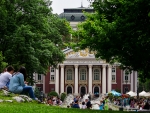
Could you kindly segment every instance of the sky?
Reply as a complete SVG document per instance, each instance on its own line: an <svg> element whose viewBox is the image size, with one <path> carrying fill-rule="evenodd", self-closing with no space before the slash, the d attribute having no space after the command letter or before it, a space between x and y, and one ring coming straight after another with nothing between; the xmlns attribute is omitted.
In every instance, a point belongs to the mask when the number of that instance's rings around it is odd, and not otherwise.
<svg viewBox="0 0 150 113"><path fill-rule="evenodd" d="M88 7L89 3L88 0L51 0L52 2L52 6L51 6L53 10L53 13L57 13L58 14L62 13L64 8L74 8L81 7L81 1L83 3L83 7Z"/></svg>

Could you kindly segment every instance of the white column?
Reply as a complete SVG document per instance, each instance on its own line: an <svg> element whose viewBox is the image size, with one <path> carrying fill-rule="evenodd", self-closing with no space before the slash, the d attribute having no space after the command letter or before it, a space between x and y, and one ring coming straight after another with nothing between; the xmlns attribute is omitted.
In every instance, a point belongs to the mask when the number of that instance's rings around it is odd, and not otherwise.
<svg viewBox="0 0 150 113"><path fill-rule="evenodd" d="M43 78L43 93L45 93L45 75L42 74L41 76L43 76L40 78Z"/></svg>
<svg viewBox="0 0 150 113"><path fill-rule="evenodd" d="M75 67L75 95L78 95L78 65L74 65Z"/></svg>
<svg viewBox="0 0 150 113"><path fill-rule="evenodd" d="M138 80L137 71L134 72L135 80L135 91L133 92L137 92L137 86L138 88L137 84Z"/></svg>
<svg viewBox="0 0 150 113"><path fill-rule="evenodd" d="M103 69L102 70L102 93L105 94L106 94L106 65L102 65Z"/></svg>
<svg viewBox="0 0 150 113"><path fill-rule="evenodd" d="M111 92L112 88L112 81L111 83L112 77L112 66L110 65L108 65L108 75L107 88L108 92Z"/></svg>
<svg viewBox="0 0 150 113"><path fill-rule="evenodd" d="M33 75L33 79L35 82L34 82L32 87L34 91L36 87L36 74L34 71Z"/></svg>
<svg viewBox="0 0 150 113"><path fill-rule="evenodd" d="M129 90L133 91L133 70L130 75L131 75L131 81L130 85L131 89Z"/></svg>
<svg viewBox="0 0 150 113"><path fill-rule="evenodd" d="M88 88L89 93L93 94L92 93L92 65L88 65L89 69L89 76L88 81L89 79L88 84L89 87Z"/></svg>
<svg viewBox="0 0 150 113"><path fill-rule="evenodd" d="M55 90L59 95L59 66L54 70L56 71L55 78Z"/></svg>
<svg viewBox="0 0 150 113"><path fill-rule="evenodd" d="M61 66L61 86L60 84L61 88L60 93L64 93L64 65L63 64L59 66Z"/></svg>

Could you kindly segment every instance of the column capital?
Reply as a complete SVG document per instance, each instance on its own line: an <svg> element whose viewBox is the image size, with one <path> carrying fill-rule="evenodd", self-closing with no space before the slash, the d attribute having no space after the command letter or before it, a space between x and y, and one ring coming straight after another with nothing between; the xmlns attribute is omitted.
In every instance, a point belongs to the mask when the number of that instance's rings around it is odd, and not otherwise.
<svg viewBox="0 0 150 113"><path fill-rule="evenodd" d="M77 68L78 68L78 64L75 64L74 67Z"/></svg>
<svg viewBox="0 0 150 113"><path fill-rule="evenodd" d="M108 65L109 68L112 68L112 65Z"/></svg>
<svg viewBox="0 0 150 113"><path fill-rule="evenodd" d="M64 64L60 64L61 68L64 68Z"/></svg>
<svg viewBox="0 0 150 113"><path fill-rule="evenodd" d="M90 64L88 66L89 68L93 68L91 67L94 65Z"/></svg>
<svg viewBox="0 0 150 113"><path fill-rule="evenodd" d="M106 65L102 65L103 68L106 68Z"/></svg>

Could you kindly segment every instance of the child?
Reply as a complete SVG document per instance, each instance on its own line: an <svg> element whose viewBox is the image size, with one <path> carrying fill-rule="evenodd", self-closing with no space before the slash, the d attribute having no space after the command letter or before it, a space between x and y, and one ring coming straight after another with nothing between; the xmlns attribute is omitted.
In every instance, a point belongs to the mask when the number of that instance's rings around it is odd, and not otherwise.
<svg viewBox="0 0 150 113"><path fill-rule="evenodd" d="M84 100L82 103L82 105L81 109L86 109L87 107L85 104Z"/></svg>

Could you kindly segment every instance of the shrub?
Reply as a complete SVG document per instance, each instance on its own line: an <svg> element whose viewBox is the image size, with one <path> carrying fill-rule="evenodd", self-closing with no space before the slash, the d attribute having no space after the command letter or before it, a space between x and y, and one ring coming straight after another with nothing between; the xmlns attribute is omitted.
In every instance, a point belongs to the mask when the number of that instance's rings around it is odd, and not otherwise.
<svg viewBox="0 0 150 113"><path fill-rule="evenodd" d="M40 92L38 88L36 87L34 91L35 97L39 98L40 96Z"/></svg>
<svg viewBox="0 0 150 113"><path fill-rule="evenodd" d="M65 97L66 99L67 94L65 92L61 94L61 100L64 101Z"/></svg>
<svg viewBox="0 0 150 113"><path fill-rule="evenodd" d="M58 93L54 91L50 91L52 92L48 93L48 96L54 96L58 97Z"/></svg>

